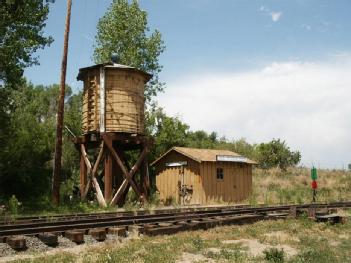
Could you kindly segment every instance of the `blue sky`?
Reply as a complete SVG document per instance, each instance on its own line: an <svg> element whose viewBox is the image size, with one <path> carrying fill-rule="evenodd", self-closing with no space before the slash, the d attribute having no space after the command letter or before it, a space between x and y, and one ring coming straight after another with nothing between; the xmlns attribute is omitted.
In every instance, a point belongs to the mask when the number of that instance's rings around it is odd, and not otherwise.
<svg viewBox="0 0 351 263"><path fill-rule="evenodd" d="M178 116L194 129L215 130L221 135L234 139L245 137L251 142L267 141L273 138L284 138L292 148L302 150L303 164L335 168L341 168L351 161L351 155L348 150L351 140L347 138L351 128L349 119L351 108L347 106L351 81L349 76L351 52L351 17L348 13L351 9L351 1L345 0L330 1L322 0L277 0L273 1L235 0L139 0L141 7L148 12L150 29L160 29L166 45L166 50L159 60L164 67L160 78L167 84L167 90L158 97L159 104L170 114ZM73 0L72 15L67 77L67 82L77 90L81 89L82 84L75 80L79 68L92 64L91 60L97 21L104 13L112 1L106 0ZM55 4L51 4L50 13L45 32L56 40L51 46L39 52L41 66L33 67L25 71L26 77L35 84L50 84L59 82L60 65L61 61L66 2L57 0ZM210 108L205 119L202 115ZM187 100L185 96L190 96L192 100ZM193 96L200 98L194 101Z"/></svg>

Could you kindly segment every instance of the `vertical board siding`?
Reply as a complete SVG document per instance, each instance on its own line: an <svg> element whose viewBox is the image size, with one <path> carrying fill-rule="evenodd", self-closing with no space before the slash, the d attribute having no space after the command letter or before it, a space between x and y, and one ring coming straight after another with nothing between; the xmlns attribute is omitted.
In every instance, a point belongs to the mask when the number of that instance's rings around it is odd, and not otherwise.
<svg viewBox="0 0 351 263"><path fill-rule="evenodd" d="M158 163L156 167L156 187L160 194L160 200L166 203L166 200L171 198L180 203L179 190L178 185L178 181L180 181L182 185L183 181L180 167L166 167L166 163L170 162L183 161L187 161L188 165L184 167L184 184L188 186L188 187L192 186L193 190L193 193L188 203L189 204L203 204L203 188L202 181L199 170L199 164L191 159L175 152L171 153Z"/></svg>
<svg viewBox="0 0 351 263"><path fill-rule="evenodd" d="M248 198L251 193L252 189L252 166L247 164L243 164L226 162L203 162L200 169L202 177L203 177L204 199L206 203L231 202L236 202L244 200ZM217 179L217 168L223 168L224 176L223 181Z"/></svg>
<svg viewBox="0 0 351 263"><path fill-rule="evenodd" d="M227 162L203 162L199 163L177 152L173 151L168 154L155 165L156 171L156 185L160 195L160 199L165 202L167 199L172 198L180 203L178 187L178 180L182 181L182 176L178 167L166 167L165 164L169 162L183 161L187 161L188 163L184 170L184 184L193 186L193 194L189 204L208 204L222 202L237 202L245 200L250 196L252 189L252 165ZM223 168L224 176L223 180L217 180L216 172L218 167Z"/></svg>
<svg viewBox="0 0 351 263"><path fill-rule="evenodd" d="M145 76L137 72L129 72L124 70L105 68L105 128L106 132L122 132L144 134L144 107L145 101L144 94ZM86 133L99 131L100 127L100 73L99 69L89 69L84 76L83 107L83 119L82 121L83 133Z"/></svg>

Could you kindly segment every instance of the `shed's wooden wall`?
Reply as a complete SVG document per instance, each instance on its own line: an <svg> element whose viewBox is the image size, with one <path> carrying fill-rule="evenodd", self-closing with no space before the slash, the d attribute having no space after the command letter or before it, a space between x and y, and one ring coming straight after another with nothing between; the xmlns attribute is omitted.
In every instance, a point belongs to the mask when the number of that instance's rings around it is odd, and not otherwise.
<svg viewBox="0 0 351 263"><path fill-rule="evenodd" d="M144 134L144 106L145 102L144 95L145 76L137 72L131 72L124 70L109 68L105 68L105 132L122 132L129 133ZM100 88L100 73L99 69L90 69L85 73L84 78L83 109L83 133L95 132L100 130L100 96L99 92Z"/></svg>
<svg viewBox="0 0 351 263"><path fill-rule="evenodd" d="M229 202L236 202L241 201L249 197L251 193L252 189L252 165L247 164L224 162L202 162L200 168L200 172L203 178L203 187L206 198L206 203ZM224 180L217 180L217 168L223 168L224 176Z"/></svg>
<svg viewBox="0 0 351 263"><path fill-rule="evenodd" d="M165 202L167 199L174 198L178 204L180 203L178 181L182 182L182 176L180 167L165 167L166 163L171 162L183 161L187 161L188 165L184 167L184 184L189 186L193 185L193 194L191 198L187 204L202 204L205 199L203 187L202 179L200 175L200 170L199 163L187 157L176 152L171 152L156 164L156 184L157 188L160 193L160 199Z"/></svg>
<svg viewBox="0 0 351 263"><path fill-rule="evenodd" d="M160 199L164 201L172 197L180 204L178 188L178 181L182 180L181 172L179 167L165 167L166 162L187 161L189 165L185 167L184 175L185 185L193 185L193 195L189 203L190 204L208 204L222 202L236 202L244 200L248 198L252 191L252 165L248 164L233 163L227 162L205 162L199 163L183 155L174 151L171 152L156 164L156 186L160 193ZM218 180L216 175L218 167L223 168L224 176L224 180Z"/></svg>

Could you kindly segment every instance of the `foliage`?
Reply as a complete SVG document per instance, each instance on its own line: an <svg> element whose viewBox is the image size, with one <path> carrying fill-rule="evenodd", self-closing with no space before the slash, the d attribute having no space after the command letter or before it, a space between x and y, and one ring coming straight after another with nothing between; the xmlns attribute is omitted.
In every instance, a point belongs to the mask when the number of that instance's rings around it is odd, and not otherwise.
<svg viewBox="0 0 351 263"><path fill-rule="evenodd" d="M289 147L286 145L285 141L281 141L280 139L274 139L268 143L262 143L258 145L257 150L257 159L262 169L267 169L275 167L278 167L283 170L286 170L288 167L297 165L300 162L301 156L300 152L296 151L291 151Z"/></svg>
<svg viewBox="0 0 351 263"><path fill-rule="evenodd" d="M22 76L24 68L38 63L37 57L33 57L33 53L39 49L44 47L52 42L52 38L43 36L43 31L49 10L47 4L45 4L43 0L28 0L24 1L14 0L1 0L0 11L1 14L0 23L0 87L2 82L7 85L13 85L18 83Z"/></svg>
<svg viewBox="0 0 351 263"><path fill-rule="evenodd" d="M55 119L56 113L56 100L59 89L58 85L54 85L46 87L42 86L34 86L29 83L23 83L21 86L9 93L10 105L10 109L7 113L9 117L8 131L6 138L0 150L0 192L6 197L15 194L18 198L28 200L38 198L43 195L47 194L50 188L50 183L52 171L52 154L54 150ZM76 103L81 100L75 97L80 95L71 95L71 90L68 86L66 90L67 101L67 115L66 123L76 130L80 112L80 106ZM64 153L63 164L63 178L68 178L72 176L72 171L77 170L77 154L67 136L64 139L64 150L71 149L70 154Z"/></svg>
<svg viewBox="0 0 351 263"><path fill-rule="evenodd" d="M186 139L186 143L187 147L196 148L207 148L209 149L214 148L217 142L217 133L215 132L210 133L212 134L208 134L204 131L200 130L198 131L189 131L187 134Z"/></svg>
<svg viewBox="0 0 351 263"><path fill-rule="evenodd" d="M271 248L263 251L264 255L265 255L265 259L269 262L276 263L283 263L284 261L285 254L283 249Z"/></svg>
<svg viewBox="0 0 351 263"><path fill-rule="evenodd" d="M223 138L218 142L217 142L215 147L219 149L226 149L235 152L253 160L257 159L257 147L255 144L251 144L246 141L245 138L241 138L237 140L233 140L229 141L224 138Z"/></svg>
<svg viewBox="0 0 351 263"><path fill-rule="evenodd" d="M155 143L153 148L151 160L153 160L158 157L169 149L174 146L180 146L196 148L219 149L224 149L233 151L258 162L262 168L267 169L277 167L285 171L288 167L297 165L301 158L299 151L291 151L284 141L278 139L274 139L268 143L262 143L258 145L249 143L243 138L236 140L227 140L225 137L219 138L216 132L207 133L207 132L201 130L197 131L190 131L188 125L180 120L180 118L167 116L164 112L162 108L156 107L146 113L146 123L147 133L155 138Z"/></svg>
<svg viewBox="0 0 351 263"><path fill-rule="evenodd" d="M56 104L53 95L55 90L45 93L43 87L34 88L31 84L23 85L16 90L12 91L10 96L13 107L13 111L10 113L11 119L9 128L11 133L7 138L6 144L0 151L1 162L0 166L2 171L0 178L0 185L1 191L6 195L16 194L17 197L31 196L47 190L50 177L50 171L48 168L48 162L51 158L51 154L53 150L52 143L54 132L53 128L54 116L52 106Z"/></svg>
<svg viewBox="0 0 351 263"><path fill-rule="evenodd" d="M152 154L152 160L158 157L174 146L186 146L186 142L188 133L189 125L182 123L180 119L176 117L170 117L165 114L161 108L156 109L152 110L146 114L146 122L147 134L152 135L155 141L153 147L151 154Z"/></svg>
<svg viewBox="0 0 351 263"><path fill-rule="evenodd" d="M149 82L145 90L145 96L148 101L159 92L163 90L164 84L159 81L159 74L162 68L158 61L161 54L165 49L164 43L160 32L156 30L149 34L150 29L147 24L147 15L146 11L141 10L137 1L133 0L130 4L128 0L114 0L105 15L98 22L95 48L94 55L94 59L96 63L102 63L109 62L112 54L117 53L119 58L119 63L135 67L153 75L153 77Z"/></svg>
<svg viewBox="0 0 351 263"><path fill-rule="evenodd" d="M8 207L11 214L12 215L17 215L18 213L19 206L20 204L18 200L15 195L12 195L8 202Z"/></svg>

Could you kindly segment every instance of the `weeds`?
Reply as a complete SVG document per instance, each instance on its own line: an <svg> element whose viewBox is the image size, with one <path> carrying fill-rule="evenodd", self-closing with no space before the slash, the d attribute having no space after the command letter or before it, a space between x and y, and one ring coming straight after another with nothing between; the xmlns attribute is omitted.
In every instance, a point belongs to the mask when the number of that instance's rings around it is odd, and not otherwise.
<svg viewBox="0 0 351 263"><path fill-rule="evenodd" d="M15 195L12 195L8 202L8 207L10 212L12 216L17 216L17 215L19 211L19 207L21 204L18 200Z"/></svg>
<svg viewBox="0 0 351 263"><path fill-rule="evenodd" d="M283 249L271 248L270 248L263 251L266 261L274 263L283 263L285 258L285 254Z"/></svg>
<svg viewBox="0 0 351 263"><path fill-rule="evenodd" d="M201 239L198 235L191 240L192 245L195 250L195 251L199 252L200 251L204 248L204 243L203 239Z"/></svg>

